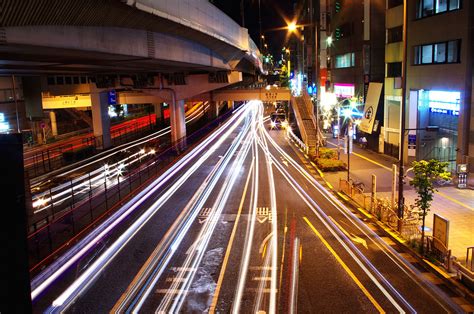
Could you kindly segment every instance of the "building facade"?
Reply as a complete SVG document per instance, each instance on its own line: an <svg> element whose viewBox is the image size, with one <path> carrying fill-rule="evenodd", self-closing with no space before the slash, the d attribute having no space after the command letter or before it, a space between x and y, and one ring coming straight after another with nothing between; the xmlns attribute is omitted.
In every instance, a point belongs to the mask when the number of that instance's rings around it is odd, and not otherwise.
<svg viewBox="0 0 474 314"><path fill-rule="evenodd" d="M339 101L348 98L357 99L358 109L361 113L370 82L378 82L383 83L385 71L384 56L385 29L380 25L385 25L385 0L352 1L344 0L332 0L325 3L327 12L325 18L328 22L326 43L327 47L327 75L326 88L337 96ZM368 147L375 150L379 151L379 136L383 120L383 97L380 97L375 119L375 125L372 133L363 135L368 139Z"/></svg>
<svg viewBox="0 0 474 314"><path fill-rule="evenodd" d="M474 163L474 141L472 128L474 117L472 110L472 31L473 5L470 1L452 0L437 1L433 0L420 0L416 1L407 1L407 42L406 121L404 161L427 159L435 159L449 162L451 171L455 171L457 164ZM386 40L386 66L384 103L385 111L383 136L385 153L397 156L398 145L400 136L401 72L402 51L403 1L387 1Z"/></svg>

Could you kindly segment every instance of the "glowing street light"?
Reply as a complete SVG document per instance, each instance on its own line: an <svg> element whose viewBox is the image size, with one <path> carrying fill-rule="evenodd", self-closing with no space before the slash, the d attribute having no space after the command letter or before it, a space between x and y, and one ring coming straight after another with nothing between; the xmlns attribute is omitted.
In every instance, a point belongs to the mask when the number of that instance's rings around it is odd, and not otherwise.
<svg viewBox="0 0 474 314"><path fill-rule="evenodd" d="M296 31L297 27L297 26L295 22L290 22L288 25L288 31L291 33Z"/></svg>
<svg viewBox="0 0 474 314"><path fill-rule="evenodd" d="M333 40L332 36L328 36L330 37L327 37L326 42L328 46L332 46Z"/></svg>

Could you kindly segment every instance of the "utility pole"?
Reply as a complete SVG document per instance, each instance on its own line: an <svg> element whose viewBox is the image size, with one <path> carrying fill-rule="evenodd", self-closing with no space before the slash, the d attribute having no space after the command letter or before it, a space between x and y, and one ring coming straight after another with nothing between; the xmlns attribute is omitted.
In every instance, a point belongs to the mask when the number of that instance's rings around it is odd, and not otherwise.
<svg viewBox="0 0 474 314"><path fill-rule="evenodd" d="M353 134L352 129L352 119L351 119L348 124L347 133L347 182L351 181L350 180L350 156L352 149L352 138Z"/></svg>
<svg viewBox="0 0 474 314"><path fill-rule="evenodd" d="M398 185L399 189L398 194L398 212L397 212L399 220L398 226L399 232L402 226L401 221L404 215L404 198L403 194L404 184L404 149L406 121L406 87L407 65L407 0L404 0L403 17L403 48L402 71L402 97L400 115L400 134L399 157L399 179Z"/></svg>
<svg viewBox="0 0 474 314"><path fill-rule="evenodd" d="M259 26L260 42L260 50L262 50L263 42L262 26L261 17L261 0L258 0L258 6L259 22Z"/></svg>
<svg viewBox="0 0 474 314"><path fill-rule="evenodd" d="M16 86L16 82L15 77L16 76L12 75L12 79L13 95L15 106L16 116L17 128L17 132L20 133L21 133L20 126L19 115L18 108L18 104Z"/></svg>

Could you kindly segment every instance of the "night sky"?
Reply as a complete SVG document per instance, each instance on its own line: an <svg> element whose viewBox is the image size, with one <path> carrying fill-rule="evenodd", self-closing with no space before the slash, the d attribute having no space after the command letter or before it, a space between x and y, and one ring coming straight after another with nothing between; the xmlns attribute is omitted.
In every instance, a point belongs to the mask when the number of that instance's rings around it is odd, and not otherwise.
<svg viewBox="0 0 474 314"><path fill-rule="evenodd" d="M261 6L262 30L266 38L266 42L270 51L278 61L279 56L278 54L285 45L286 30L274 30L287 25L285 21L284 17L288 20L292 20L294 16L293 4L296 0L261 0ZM259 41L258 0L244 0L245 6L245 27L249 29L249 33L255 43L259 46ZM240 0L213 0L214 4L232 18L240 25L242 25L242 20L240 12Z"/></svg>

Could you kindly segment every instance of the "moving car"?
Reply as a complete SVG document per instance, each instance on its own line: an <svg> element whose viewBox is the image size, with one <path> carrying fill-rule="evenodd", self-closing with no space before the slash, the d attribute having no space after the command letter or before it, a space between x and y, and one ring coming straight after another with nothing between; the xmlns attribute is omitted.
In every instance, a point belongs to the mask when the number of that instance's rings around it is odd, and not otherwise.
<svg viewBox="0 0 474 314"><path fill-rule="evenodd" d="M275 112L273 113L272 113L270 119L271 117L270 126L270 130L275 129L285 128L288 124L288 123L286 120L286 116L284 113L280 113Z"/></svg>

